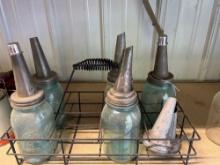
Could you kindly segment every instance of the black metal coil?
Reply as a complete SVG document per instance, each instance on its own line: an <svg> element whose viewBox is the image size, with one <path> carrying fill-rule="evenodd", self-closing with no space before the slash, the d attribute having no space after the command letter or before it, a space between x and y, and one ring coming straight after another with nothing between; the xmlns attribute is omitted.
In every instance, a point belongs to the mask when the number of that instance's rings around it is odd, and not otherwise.
<svg viewBox="0 0 220 165"><path fill-rule="evenodd" d="M80 62L73 65L73 68L76 70L84 70L88 71L103 70L108 70L117 69L119 67L117 63L109 59L103 58L92 58L90 59L86 59Z"/></svg>

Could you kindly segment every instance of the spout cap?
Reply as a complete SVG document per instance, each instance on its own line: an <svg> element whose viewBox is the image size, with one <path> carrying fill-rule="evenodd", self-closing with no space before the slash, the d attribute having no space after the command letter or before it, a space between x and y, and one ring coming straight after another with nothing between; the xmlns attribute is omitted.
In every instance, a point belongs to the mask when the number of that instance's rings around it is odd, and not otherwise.
<svg viewBox="0 0 220 165"><path fill-rule="evenodd" d="M35 69L36 73L33 77L35 82L40 83L41 85L41 83L45 84L46 83L50 83L52 81L57 79L57 76L55 72L51 70L48 63L42 48L40 43L37 37L32 37L34 38L30 38L30 42L33 56Z"/></svg>
<svg viewBox="0 0 220 165"><path fill-rule="evenodd" d="M145 140L143 142L144 145L148 147L153 151L160 154L173 153L179 152L180 144L179 140L174 137L171 139L169 139L170 137L170 128L175 129L177 128L173 127L173 118L175 117L175 113L176 99L177 98L169 97L163 107L152 129L148 131L146 131L144 135L144 139L162 139L164 139L163 140ZM165 139L167 139L168 140L164 140Z"/></svg>
<svg viewBox="0 0 220 165"><path fill-rule="evenodd" d="M13 107L13 105L15 106L19 105L23 106L27 106L33 103L36 103L42 100L44 97L43 91L37 90L31 79L30 73L27 66L21 50L19 45L17 42L13 42L8 44L8 49L11 60L14 76L15 80L16 92L13 93L11 97L11 102Z"/></svg>
<svg viewBox="0 0 220 165"><path fill-rule="evenodd" d="M120 65L122 60L123 52L126 47L126 43L125 32L122 33L118 35L117 36L116 44L115 49L114 61L119 64L120 67ZM108 81L109 81L114 83L116 80L118 76L119 70L116 68L112 70L108 73L108 78L107 76Z"/></svg>
<svg viewBox="0 0 220 165"><path fill-rule="evenodd" d="M148 80L153 82L154 83L160 83L158 84L169 82L173 78L173 74L168 71L168 67L167 50L167 43L168 45L167 39L167 35L161 35L163 36L159 36L157 51L156 57L155 61L154 70L149 73L148 76Z"/></svg>
<svg viewBox="0 0 220 165"><path fill-rule="evenodd" d="M167 138L169 131L170 128L172 123L176 104L176 98L172 97L169 97L165 103L155 123L151 131L151 136L159 138Z"/></svg>
<svg viewBox="0 0 220 165"><path fill-rule="evenodd" d="M132 63L133 51L133 47L129 47L124 50L124 54L120 68L120 71L117 79L114 85L114 87L109 90L107 94L106 101L106 102L116 106L127 106L135 104L137 101L137 93L133 90L132 83L133 83L132 76Z"/></svg>

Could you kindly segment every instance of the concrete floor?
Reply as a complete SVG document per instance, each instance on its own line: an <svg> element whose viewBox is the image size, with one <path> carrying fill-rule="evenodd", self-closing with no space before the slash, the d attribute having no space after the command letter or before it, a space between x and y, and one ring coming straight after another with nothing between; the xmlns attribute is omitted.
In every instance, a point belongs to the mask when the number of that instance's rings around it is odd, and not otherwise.
<svg viewBox="0 0 220 165"><path fill-rule="evenodd" d="M213 165L219 165L220 159L220 146L218 146L213 143L206 137L205 132L205 124L208 116L209 108L212 99L215 93L220 90L220 83L175 83L178 90L177 95L178 100L181 104L185 112L188 116L195 127L197 128L202 139L201 141L195 143L195 147L198 153L199 158L191 161L192 164L196 163L197 164L204 165L208 164ZM105 87L105 83L76 83L70 87L74 90L97 90L102 91ZM13 157L4 155L8 146L0 147L0 165L16 165L15 159ZM143 83L135 83L135 90L141 90L143 86Z"/></svg>

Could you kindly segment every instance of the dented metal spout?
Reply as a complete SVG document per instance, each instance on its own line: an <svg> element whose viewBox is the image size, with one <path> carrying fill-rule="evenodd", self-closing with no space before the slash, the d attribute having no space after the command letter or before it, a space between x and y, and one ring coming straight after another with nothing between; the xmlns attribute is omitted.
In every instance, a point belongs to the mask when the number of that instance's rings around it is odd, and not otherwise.
<svg viewBox="0 0 220 165"><path fill-rule="evenodd" d="M11 60L13 70L14 78L15 78L16 92L14 92L11 96L11 102L12 106L29 106L34 104L40 101L44 98L44 94L42 90L37 90L37 89L31 79L30 73L27 66L21 50L19 45L17 42L13 42L8 44L8 49Z"/></svg>
<svg viewBox="0 0 220 165"><path fill-rule="evenodd" d="M161 140L144 140L143 143L147 148L148 146L150 150L157 153L162 154L170 153L174 153L178 152L180 145L179 141L175 139L175 136L173 137L170 136L170 128L174 129L173 126L173 116L175 115L174 111L175 111L176 102L176 98L170 97L169 97L163 107L158 118L155 123L152 129L148 131L146 131L143 138L146 139L163 139ZM167 139L169 140L164 140Z"/></svg>
<svg viewBox="0 0 220 165"><path fill-rule="evenodd" d="M114 61L118 63L119 64L121 63L123 52L126 47L126 43L125 32L122 33L118 35L117 36L116 46L115 51Z"/></svg>
<svg viewBox="0 0 220 165"><path fill-rule="evenodd" d="M122 33L118 35L117 36L116 44L115 49L114 61L119 64L119 67L122 61L123 53L123 52L126 47L126 43L125 32ZM119 73L119 69L116 68L112 70L108 73L108 78L107 76L108 81L112 82L113 83L115 82L117 78Z"/></svg>
<svg viewBox="0 0 220 165"><path fill-rule="evenodd" d="M106 101L106 102L116 106L127 106L135 104L137 101L137 95L132 86L132 65L133 51L133 47L129 47L124 50L124 54L121 65L119 74L117 79L114 85L114 87L109 90L107 94Z"/></svg>
<svg viewBox="0 0 220 165"><path fill-rule="evenodd" d="M33 56L35 69L36 73L33 77L35 82L40 83L50 83L52 81L57 79L57 76L55 72L50 69L49 65L42 48L40 43L37 37L32 37L34 38L30 38L30 42Z"/></svg>
<svg viewBox="0 0 220 165"><path fill-rule="evenodd" d="M125 49L125 52L122 63L121 64L119 75L114 86L114 88L117 92L124 93L128 93L132 91L132 65L133 51L133 47L130 47Z"/></svg>

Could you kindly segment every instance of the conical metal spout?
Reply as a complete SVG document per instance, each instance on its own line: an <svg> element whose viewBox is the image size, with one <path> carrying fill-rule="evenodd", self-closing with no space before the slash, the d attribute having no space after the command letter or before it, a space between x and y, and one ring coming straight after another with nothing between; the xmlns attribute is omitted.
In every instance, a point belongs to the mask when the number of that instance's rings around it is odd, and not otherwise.
<svg viewBox="0 0 220 165"><path fill-rule="evenodd" d="M30 42L33 56L35 69L36 73L34 76L34 81L36 81L38 83L48 83L57 78L56 75L56 73L52 71L51 70L48 63L42 48L39 41L37 37L32 37L34 38L30 38Z"/></svg>
<svg viewBox="0 0 220 165"><path fill-rule="evenodd" d="M122 60L123 52L126 47L126 43L125 32L122 33L118 35L117 36L116 44L115 49L114 61L119 64L120 67L120 65ZM108 81L113 82L113 84L116 80L118 76L119 71L120 70L116 68L112 70L108 73L108 78L107 76Z"/></svg>
<svg viewBox="0 0 220 165"><path fill-rule="evenodd" d="M148 76L148 80L149 80L156 83L164 83L170 81L173 77L172 73L169 72L168 69L167 49L167 44L168 44L167 40L167 36L165 35L161 35L163 36L159 36L157 51L156 57L155 61L154 70L150 72Z"/></svg>
<svg viewBox="0 0 220 165"><path fill-rule="evenodd" d="M168 138L171 138L170 133L170 128L174 129L173 126L173 120L175 113L174 114L176 103L176 98L170 97L169 97L163 107L158 118L157 119L152 129L146 132L145 131L144 138L147 139L145 138L156 139L163 139L163 140L148 140L144 140L143 144L148 147L153 151L161 154L172 153L173 153L177 152L180 146L179 142L177 140L176 142L175 136L170 139ZM165 139L167 139L169 140L164 140Z"/></svg>
<svg viewBox="0 0 220 165"><path fill-rule="evenodd" d="M114 87L109 90L107 94L106 101L108 103L112 104L116 106L127 106L135 104L137 101L137 95L132 86L132 65L133 51L133 47L129 47L124 50L124 54L121 65L119 75L115 83Z"/></svg>
<svg viewBox="0 0 220 165"><path fill-rule="evenodd" d="M130 47L125 49L125 52L122 63L121 64L119 75L117 79L115 85L114 83L114 88L117 92L124 93L128 93L132 91L132 65L133 51L133 47Z"/></svg>
<svg viewBox="0 0 220 165"><path fill-rule="evenodd" d="M167 138L170 127L172 123L173 115L175 110L176 102L176 98L170 97L169 97L165 103L158 117L158 118L155 123L151 131L151 136L153 136L159 138Z"/></svg>
<svg viewBox="0 0 220 165"><path fill-rule="evenodd" d="M31 80L30 72L29 71L24 58L22 52L18 43L17 42L13 42L8 44L9 56L10 54L12 66L15 80L16 92L13 93L11 99L15 106L16 105L22 104L23 105L28 104L31 102L37 102L43 98L43 92L38 90L37 89Z"/></svg>
<svg viewBox="0 0 220 165"><path fill-rule="evenodd" d="M30 73L28 69L25 61L21 50L19 44L15 42L16 43L12 43L8 44L9 52L11 59L12 66L15 79L16 89L17 94L22 97L27 97L33 95L36 91L36 89L33 83L32 84Z"/></svg>
<svg viewBox="0 0 220 165"><path fill-rule="evenodd" d="M117 34L117 39L116 43L115 52L114 61L118 63L119 64L121 63L122 59L123 52L126 47L126 43L125 32L122 33L118 35Z"/></svg>

